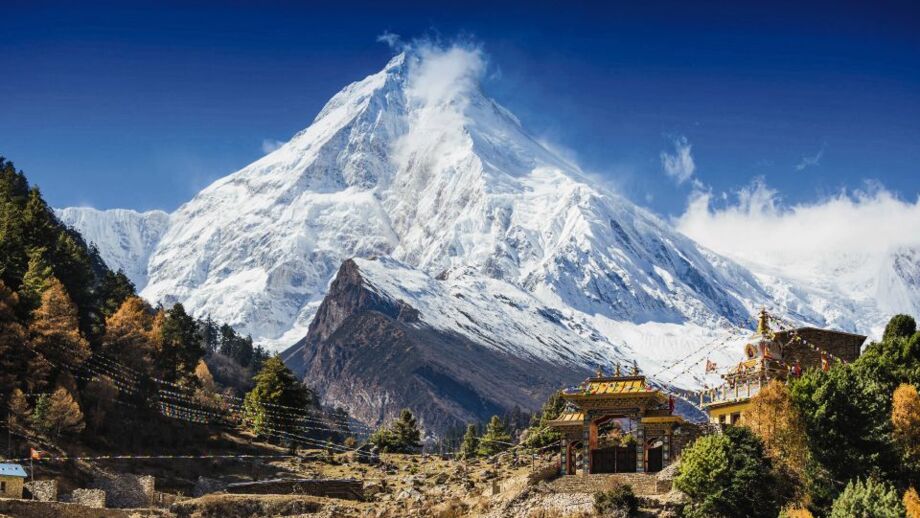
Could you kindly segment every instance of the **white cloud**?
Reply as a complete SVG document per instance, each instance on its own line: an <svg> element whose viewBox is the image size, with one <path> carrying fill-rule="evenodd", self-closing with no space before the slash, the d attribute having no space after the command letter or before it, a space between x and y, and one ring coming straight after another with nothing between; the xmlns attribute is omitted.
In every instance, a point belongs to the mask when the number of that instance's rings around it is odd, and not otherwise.
<svg viewBox="0 0 920 518"><path fill-rule="evenodd" d="M391 49L401 49L403 44L399 35L385 30L382 34L377 37L377 41L383 43L387 44Z"/></svg>
<svg viewBox="0 0 920 518"><path fill-rule="evenodd" d="M263 139L261 145L261 149L263 153L268 154L280 148L284 143L284 142L272 139Z"/></svg>
<svg viewBox="0 0 920 518"><path fill-rule="evenodd" d="M415 40L408 48L416 58L411 64L410 80L407 91L409 98L429 106L442 104L464 98L467 93L478 87L479 81L486 69L486 58L480 46L474 44L458 42L445 46L427 39Z"/></svg>
<svg viewBox="0 0 920 518"><path fill-rule="evenodd" d="M796 171L801 171L809 167L818 166L822 159L825 151L825 147L823 144L820 149L815 155L802 157L799 163L795 167Z"/></svg>
<svg viewBox="0 0 920 518"><path fill-rule="evenodd" d="M692 147L685 136L679 136L673 140L674 149L674 153L669 153L665 151L661 152L660 157L665 173L679 184L681 184L690 179L696 169L695 163L691 153Z"/></svg>
<svg viewBox="0 0 920 518"><path fill-rule="evenodd" d="M742 262L764 265L795 275L832 275L828 268L852 271L860 265L854 263L880 259L896 248L920 246L920 198L913 202L905 201L878 185L868 185L865 190L839 194L816 202L786 206L778 192L768 186L763 179L757 179L750 186L740 190L723 203L713 193L699 190L690 195L686 212L674 222L679 230L706 247Z"/></svg>

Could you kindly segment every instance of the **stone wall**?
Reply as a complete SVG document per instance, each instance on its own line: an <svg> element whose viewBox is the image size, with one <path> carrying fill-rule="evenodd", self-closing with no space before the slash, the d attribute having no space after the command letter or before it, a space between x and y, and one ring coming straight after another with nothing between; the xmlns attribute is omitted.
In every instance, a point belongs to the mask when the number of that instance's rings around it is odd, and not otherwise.
<svg viewBox="0 0 920 518"><path fill-rule="evenodd" d="M94 508L72 503L31 501L33 500L0 499L0 515L14 516L18 518L58 518L62 517L75 518L163 518L169 516L162 511L144 510L129 510Z"/></svg>
<svg viewBox="0 0 920 518"><path fill-rule="evenodd" d="M106 503L109 507L118 508L138 508L151 506L155 497L155 478L147 475L139 476L128 474L107 474L96 478L93 484L95 488L104 490L107 495Z"/></svg>
<svg viewBox="0 0 920 518"><path fill-rule="evenodd" d="M75 489L70 496L69 502L91 508L106 508L106 492L99 489L82 489Z"/></svg>
<svg viewBox="0 0 920 518"><path fill-rule="evenodd" d="M671 489L671 480L660 480L655 474L635 473L617 473L615 474L599 474L563 476L551 482L547 486L552 492L561 493L592 493L609 490L619 485L629 484L637 495L655 495L665 493Z"/></svg>
<svg viewBox="0 0 920 518"><path fill-rule="evenodd" d="M290 494L318 496L356 500L360 500L364 498L362 481L354 479L278 479L264 481L236 483L227 485L225 489L228 493L241 494Z"/></svg>
<svg viewBox="0 0 920 518"><path fill-rule="evenodd" d="M25 483L25 486L29 491L34 500L49 502L57 501L58 497L58 484L57 480L39 480L37 481Z"/></svg>

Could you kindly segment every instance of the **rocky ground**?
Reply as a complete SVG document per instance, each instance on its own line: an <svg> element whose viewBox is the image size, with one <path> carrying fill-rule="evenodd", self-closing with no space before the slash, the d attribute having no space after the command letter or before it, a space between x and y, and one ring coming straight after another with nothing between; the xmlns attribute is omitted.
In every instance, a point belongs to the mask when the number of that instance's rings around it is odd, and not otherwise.
<svg viewBox="0 0 920 518"><path fill-rule="evenodd" d="M301 452L301 458L260 461L257 468L245 468L230 462L213 462L169 470L161 466L117 466L121 472L148 473L155 472L159 509L130 509L123 516L173 516L179 518L245 518L261 516L288 516L377 518L410 517L553 518L594 516L593 495L598 486L597 478L590 484L581 484L572 478L555 480L555 456L537 457L507 454L497 459L462 461L427 455L382 455L380 464L374 465L363 463L354 453L331 455L319 450ZM363 482L365 498L361 501L301 495L261 495L214 493L193 497L203 487L212 487L220 481L229 482L268 477L299 477L313 479L356 479ZM680 496L672 492L659 495L641 496L643 516L671 516ZM197 482L197 491L191 484Z"/></svg>

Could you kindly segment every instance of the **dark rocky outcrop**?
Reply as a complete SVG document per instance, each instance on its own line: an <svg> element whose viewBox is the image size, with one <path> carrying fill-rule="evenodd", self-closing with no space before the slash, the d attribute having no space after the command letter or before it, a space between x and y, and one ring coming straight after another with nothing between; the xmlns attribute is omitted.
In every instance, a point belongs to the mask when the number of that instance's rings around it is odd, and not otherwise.
<svg viewBox="0 0 920 518"><path fill-rule="evenodd" d="M368 288L357 265L349 259L342 264L304 339L283 354L285 360L320 396L324 403L345 406L354 418L371 425L377 425L396 416L401 408L410 408L420 419L427 431L435 433L470 422L484 421L493 415L501 415L517 406L525 410L536 410L551 393L565 384L582 380L589 372L567 365L559 365L533 358L522 358L487 347L464 336L427 326L413 306Z"/></svg>

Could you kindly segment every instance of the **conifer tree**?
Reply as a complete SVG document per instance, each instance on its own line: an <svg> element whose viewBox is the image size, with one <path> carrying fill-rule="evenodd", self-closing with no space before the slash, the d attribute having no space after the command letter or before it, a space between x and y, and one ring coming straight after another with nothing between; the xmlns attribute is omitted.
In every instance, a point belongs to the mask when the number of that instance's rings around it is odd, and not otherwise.
<svg viewBox="0 0 920 518"><path fill-rule="evenodd" d="M48 432L51 428L48 416L50 405L50 397L46 394L42 394L37 397L35 405L30 416L30 420L34 428L43 432Z"/></svg>
<svg viewBox="0 0 920 518"><path fill-rule="evenodd" d="M116 358L130 367L142 373L151 373L157 346L156 338L153 333L153 324L154 318L151 307L142 299L136 296L131 296L125 300L117 310L106 321L106 329L102 342L102 350L104 354Z"/></svg>
<svg viewBox="0 0 920 518"><path fill-rule="evenodd" d="M28 267L24 275L20 292L23 316L26 317L36 308L41 304L41 296L48 287L50 280L53 276L53 271L50 265L45 258L46 249L42 247L38 247L32 249L29 253Z"/></svg>
<svg viewBox="0 0 920 518"><path fill-rule="evenodd" d="M209 353L212 353L217 351L219 347L219 328L209 314L208 314L204 321L200 322L200 333L202 340L203 349Z"/></svg>
<svg viewBox="0 0 920 518"><path fill-rule="evenodd" d="M369 439L369 443L376 445L380 451L390 453L416 453L421 447L420 439L421 433L416 420L409 409L403 409L400 414L399 418L392 423L389 427L382 427L373 433Z"/></svg>
<svg viewBox="0 0 920 518"><path fill-rule="evenodd" d="M491 456L503 451L509 447L511 440L510 434L508 434L501 420L498 416L493 416L486 428L480 440L478 451L479 455L484 456Z"/></svg>
<svg viewBox="0 0 920 518"><path fill-rule="evenodd" d="M41 304L33 314L33 320L29 327L29 339L35 349L57 366L80 364L90 355L89 343L80 334L77 310L63 286L56 278L52 277L48 283L48 287L42 295Z"/></svg>
<svg viewBox="0 0 920 518"><path fill-rule="evenodd" d="M52 210L45 202L38 187L32 187L28 192L27 199L23 208L23 227L25 231L26 242L31 246L40 246L49 244L54 242L57 234L57 230L54 225L55 221Z"/></svg>
<svg viewBox="0 0 920 518"><path fill-rule="evenodd" d="M134 296L136 291L134 285L121 269L116 272L107 271L102 281L100 289L100 294L102 298L102 312L105 317L108 317L116 312L127 299Z"/></svg>
<svg viewBox="0 0 920 518"><path fill-rule="evenodd" d="M191 316L187 314L182 304L177 303L166 313L159 328L159 348L157 360L161 371L168 381L188 380L193 378L193 371L203 354L197 323Z"/></svg>
<svg viewBox="0 0 920 518"><path fill-rule="evenodd" d="M460 458L464 459L468 459L476 456L478 451L479 443L479 438L477 432L476 424L468 424L464 435L462 441L459 454Z"/></svg>
<svg viewBox="0 0 920 518"><path fill-rule="evenodd" d="M54 391L49 400L47 415L47 428L55 434L55 436L59 436L63 433L68 434L72 434L81 432L85 429L84 417L79 405L70 392L63 387L59 387Z"/></svg>
<svg viewBox="0 0 920 518"><path fill-rule="evenodd" d="M303 409L302 413L306 414L308 408L313 402L312 394L301 382L297 380L292 371L286 367L280 357L276 355L266 361L262 368L253 379L255 386L246 396L244 400L244 417L250 430L258 434L268 427L287 431L295 427L290 419L273 418L278 414L278 409L272 409L270 405L281 405L288 408L282 412L289 414L299 412L291 409Z"/></svg>
<svg viewBox="0 0 920 518"><path fill-rule="evenodd" d="M532 417L530 426L525 432L521 442L530 448L542 448L561 440L561 434L548 425L549 421L556 419L562 414L565 408L565 401L561 396L561 391L557 391L551 395L543 405L540 411Z"/></svg>

